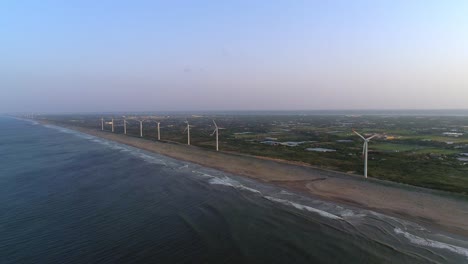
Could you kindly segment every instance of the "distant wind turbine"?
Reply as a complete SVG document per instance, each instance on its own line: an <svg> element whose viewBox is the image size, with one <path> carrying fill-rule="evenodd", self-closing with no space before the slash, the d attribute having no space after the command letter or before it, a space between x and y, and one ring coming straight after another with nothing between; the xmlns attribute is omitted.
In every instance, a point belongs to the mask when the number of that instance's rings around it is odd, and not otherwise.
<svg viewBox="0 0 468 264"><path fill-rule="evenodd" d="M185 122L187 125L183 132L184 134L186 130L187 132L187 137L188 137L187 141L187 145L190 145L190 127L194 127L190 125L188 121L185 121Z"/></svg>
<svg viewBox="0 0 468 264"><path fill-rule="evenodd" d="M114 132L114 118L112 118L111 122L112 128L112 132Z"/></svg>
<svg viewBox="0 0 468 264"><path fill-rule="evenodd" d="M219 129L226 129L224 128L218 127L215 121L213 119L213 121L215 128L215 129L211 135L212 137L215 133L216 135L216 151L219 151Z"/></svg>
<svg viewBox="0 0 468 264"><path fill-rule="evenodd" d="M156 122L157 124L157 139L160 140L160 122Z"/></svg>
<svg viewBox="0 0 468 264"><path fill-rule="evenodd" d="M366 138L357 132L353 129L353 132L357 135L364 140L363 150L364 160L364 174L365 178L367 178L368 156L368 144L371 139L377 136L378 135L374 135L368 138Z"/></svg>
<svg viewBox="0 0 468 264"><path fill-rule="evenodd" d="M139 120L140 124L140 137L143 137L143 124L144 120Z"/></svg>
<svg viewBox="0 0 468 264"><path fill-rule="evenodd" d="M104 128L104 119L102 116L101 121L101 129L103 132Z"/></svg>
<svg viewBox="0 0 468 264"><path fill-rule="evenodd" d="M123 119L124 131L125 136L127 133L127 125L126 127L127 123L126 118L127 117L123 116L124 120Z"/></svg>

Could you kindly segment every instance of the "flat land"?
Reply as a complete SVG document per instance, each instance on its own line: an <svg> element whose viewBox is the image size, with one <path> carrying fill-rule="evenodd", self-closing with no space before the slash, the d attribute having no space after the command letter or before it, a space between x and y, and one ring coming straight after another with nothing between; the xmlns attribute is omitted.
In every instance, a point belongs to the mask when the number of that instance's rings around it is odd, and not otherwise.
<svg viewBox="0 0 468 264"><path fill-rule="evenodd" d="M160 122L162 140L185 144L188 137L184 131L186 119L193 125L191 132L191 144L212 151L215 147L215 136L210 136L214 128L212 120L216 120L217 124L226 129L220 130L220 148L224 151L289 161L309 165L317 168L363 175L362 140L351 132L353 128L365 135L379 135L369 143L369 176L373 178L468 195L468 162L464 160L464 153L468 153L468 116L406 116L370 115L366 116L346 115L331 115L279 114L273 115L201 113L197 115L178 113L156 114L133 114L123 113L102 115L73 115L39 116L38 119L45 119L59 124L86 128L97 130L101 130L101 116L108 123L114 118L115 134L123 134L123 114L127 121L127 131L129 135L139 136L139 120L145 120L143 124L143 134L146 139L155 140L157 136L156 122ZM336 150L332 152L319 152L307 151L308 148L323 148ZM110 131L112 126L106 122L103 130Z"/></svg>

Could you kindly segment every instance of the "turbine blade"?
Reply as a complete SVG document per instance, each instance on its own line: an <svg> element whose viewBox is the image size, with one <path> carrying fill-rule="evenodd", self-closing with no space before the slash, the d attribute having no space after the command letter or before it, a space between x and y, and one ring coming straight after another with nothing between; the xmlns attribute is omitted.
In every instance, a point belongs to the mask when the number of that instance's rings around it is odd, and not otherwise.
<svg viewBox="0 0 468 264"><path fill-rule="evenodd" d="M182 132L185 133L187 131L188 127L185 127L184 131Z"/></svg>
<svg viewBox="0 0 468 264"><path fill-rule="evenodd" d="M353 131L353 132L364 140L366 140L363 136L354 130Z"/></svg>
<svg viewBox="0 0 468 264"><path fill-rule="evenodd" d="M377 134L376 134L368 138L367 139L367 140L371 140L373 138L377 136Z"/></svg>
<svg viewBox="0 0 468 264"><path fill-rule="evenodd" d="M216 128L218 127L215 121L213 119L213 122Z"/></svg>
<svg viewBox="0 0 468 264"><path fill-rule="evenodd" d="M217 129L216 129L209 135L212 136L216 133Z"/></svg>

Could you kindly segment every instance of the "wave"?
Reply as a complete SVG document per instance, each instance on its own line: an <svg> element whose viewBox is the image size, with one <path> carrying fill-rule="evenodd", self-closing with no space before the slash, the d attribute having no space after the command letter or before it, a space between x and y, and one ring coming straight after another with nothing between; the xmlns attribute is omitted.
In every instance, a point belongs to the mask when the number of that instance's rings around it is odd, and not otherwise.
<svg viewBox="0 0 468 264"><path fill-rule="evenodd" d="M45 124L44 127L54 129L60 132L66 133L68 134L72 134L78 137L90 140L95 139L97 139L97 137L83 133L81 133L81 132L66 128L53 125Z"/></svg>
<svg viewBox="0 0 468 264"><path fill-rule="evenodd" d="M270 201L284 205L303 211L310 212L329 219L345 221L353 224L358 223L367 223L371 222L375 225L376 221L380 221L378 226L380 226L391 234L392 230L396 235L405 237L410 243L425 247L435 248L449 251L463 256L468 258L468 249L450 244L417 236L407 232L403 231L407 228L412 231L425 231L424 228L416 224L397 218L372 211L350 208L322 201L307 199L295 193L289 192L285 190L272 189L263 185L249 184L249 180L236 180L236 176L229 177L225 174L215 170L206 170L195 164L179 161L160 155L146 152L137 148L132 147L65 128L49 125L44 126L55 129L59 131L81 137L117 150L124 151L147 162L167 166L188 172L192 172L192 176L198 176L210 184L226 186L256 194ZM276 198L278 196L286 199ZM382 227L380 223L384 223Z"/></svg>
<svg viewBox="0 0 468 264"><path fill-rule="evenodd" d="M282 191L281 189L280 194L289 195L295 195L293 193L283 190Z"/></svg>
<svg viewBox="0 0 468 264"><path fill-rule="evenodd" d="M163 160L152 156L147 154L142 153L130 152L133 155L140 158L149 163L162 165L167 166L167 163Z"/></svg>
<svg viewBox="0 0 468 264"><path fill-rule="evenodd" d="M325 211L321 210L308 206L292 202L291 201L282 199L276 198L269 196L265 196L263 197L269 200L293 207L300 210L304 210L315 213L319 214L321 216L332 219L339 220L344 220L344 219L336 215L329 213Z"/></svg>
<svg viewBox="0 0 468 264"><path fill-rule="evenodd" d="M194 170L192 170L192 174L193 173L204 178L215 178L215 176L209 174ZM179 167L179 169L183 169L188 168L188 165L184 165L184 166Z"/></svg>
<svg viewBox="0 0 468 264"><path fill-rule="evenodd" d="M39 125L40 123L34 120L29 119L25 118L16 117L12 116L3 116L5 117L14 119L27 122L31 123L33 125Z"/></svg>
<svg viewBox="0 0 468 264"><path fill-rule="evenodd" d="M221 185L233 187L237 189L246 190L252 192L261 194L261 192L260 191L246 186L241 184L241 183L230 178L225 176L221 178L215 177L209 180L209 183L212 184L217 185Z"/></svg>
<svg viewBox="0 0 468 264"><path fill-rule="evenodd" d="M54 129L64 133L71 134L75 135L75 136L89 140L93 142L98 143L119 151L128 152L132 155L142 159L147 162L154 164L164 165L167 166L167 163L163 159L157 158L151 155L143 153L138 149L128 146L123 145L119 143L111 141L77 131L70 129L52 125L44 125L45 127Z"/></svg>
<svg viewBox="0 0 468 264"><path fill-rule="evenodd" d="M399 228L395 228L394 231L397 234L402 235L410 241L411 243L416 244L422 246L430 247L434 248L445 249L450 251L464 256L468 258L468 249L441 242L433 240L420 237L409 233L404 231Z"/></svg>
<svg viewBox="0 0 468 264"><path fill-rule="evenodd" d="M196 170L192 170L192 174L193 173L204 178L209 178L208 183L214 185L221 185L231 187L239 190L243 190L262 195L262 197L268 200L285 205L293 207L300 210L315 213L327 218L337 220L345 220L343 217L349 218L361 218L367 215L360 213L354 213L352 210L348 209L341 208L340 213L344 217L334 214L306 205L294 202L289 200L278 198L268 195L263 194L260 190L250 187L249 187L234 179L226 176L218 177L220 176L215 176ZM297 195L293 193L289 192L285 190L278 191L273 191L278 195L283 195L291 197L294 199ZM264 191L267 193L272 192L267 189Z"/></svg>
<svg viewBox="0 0 468 264"><path fill-rule="evenodd" d="M342 209L339 214L340 214L340 216L346 219L353 218L362 218L367 216L366 214L362 213L361 212L357 213L355 211L348 209L346 209L342 208Z"/></svg>

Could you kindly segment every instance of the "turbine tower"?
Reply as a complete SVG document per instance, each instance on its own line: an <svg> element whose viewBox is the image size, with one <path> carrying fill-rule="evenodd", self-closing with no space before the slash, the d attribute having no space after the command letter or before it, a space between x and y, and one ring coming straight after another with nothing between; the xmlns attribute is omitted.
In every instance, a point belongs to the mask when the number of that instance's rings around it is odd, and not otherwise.
<svg viewBox="0 0 468 264"><path fill-rule="evenodd" d="M139 120L140 124L140 137L143 137L143 124L144 120Z"/></svg>
<svg viewBox="0 0 468 264"><path fill-rule="evenodd" d="M188 121L185 121L185 122L187 125L183 132L184 134L186 130L187 131L187 135L188 137L187 141L187 145L190 145L190 127L194 127L190 125Z"/></svg>
<svg viewBox="0 0 468 264"><path fill-rule="evenodd" d="M157 124L157 138L159 142L160 139L160 122L156 122Z"/></svg>
<svg viewBox="0 0 468 264"><path fill-rule="evenodd" d="M126 125L127 123L125 115L123 118L124 118L123 122L124 126L124 133L126 136L127 132L127 126Z"/></svg>
<svg viewBox="0 0 468 264"><path fill-rule="evenodd" d="M213 121L215 128L215 129L211 135L212 137L215 133L216 135L216 151L219 151L219 129L226 129L224 128L218 127L215 121L213 119Z"/></svg>
<svg viewBox="0 0 468 264"><path fill-rule="evenodd" d="M104 131L104 119L102 116L101 121L101 130Z"/></svg>
<svg viewBox="0 0 468 264"><path fill-rule="evenodd" d="M114 119L113 117L111 122L112 128L112 132L114 132Z"/></svg>
<svg viewBox="0 0 468 264"><path fill-rule="evenodd" d="M368 145L369 141L377 135L374 135L368 138L366 138L357 132L353 129L353 132L357 135L364 140L363 148L364 162L364 174L365 178L367 178L367 174L368 160Z"/></svg>

